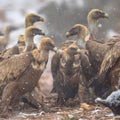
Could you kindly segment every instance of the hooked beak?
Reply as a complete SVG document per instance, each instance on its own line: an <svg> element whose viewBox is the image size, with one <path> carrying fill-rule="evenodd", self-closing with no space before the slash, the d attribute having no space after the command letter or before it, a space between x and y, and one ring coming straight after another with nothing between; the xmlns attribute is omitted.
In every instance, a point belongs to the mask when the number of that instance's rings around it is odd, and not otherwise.
<svg viewBox="0 0 120 120"><path fill-rule="evenodd" d="M109 18L109 14L105 13L104 15L105 16L103 17L108 19Z"/></svg>
<svg viewBox="0 0 120 120"><path fill-rule="evenodd" d="M44 18L40 17L40 21L43 22L44 22Z"/></svg>
<svg viewBox="0 0 120 120"><path fill-rule="evenodd" d="M70 34L69 32L66 32L65 36L68 38Z"/></svg>
<svg viewBox="0 0 120 120"><path fill-rule="evenodd" d="M41 35L45 36L45 34L42 30Z"/></svg>
<svg viewBox="0 0 120 120"><path fill-rule="evenodd" d="M53 51L57 52L58 48L56 46L55 48L54 46Z"/></svg>
<svg viewBox="0 0 120 120"><path fill-rule="evenodd" d="M80 53L82 51L79 49L77 49L77 52Z"/></svg>

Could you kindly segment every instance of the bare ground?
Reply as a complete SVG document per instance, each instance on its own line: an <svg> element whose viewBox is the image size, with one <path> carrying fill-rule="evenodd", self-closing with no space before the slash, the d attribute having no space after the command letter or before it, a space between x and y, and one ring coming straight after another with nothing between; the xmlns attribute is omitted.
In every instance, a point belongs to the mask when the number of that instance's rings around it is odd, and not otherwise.
<svg viewBox="0 0 120 120"><path fill-rule="evenodd" d="M113 115L110 114L112 113L110 109L104 107L104 106L93 104L95 105L89 105L85 103L79 104L78 99L72 99L68 101L67 102L66 106L60 107L55 104L56 96L52 96L52 98L47 98L47 100L45 102L46 107L47 111L42 111L42 109L38 110L37 110L30 108L25 109L20 111L16 111L13 113L12 114L10 118L9 116L8 120L109 120L113 120ZM4 119L0 118L0 120L7 120L7 119ZM120 119L116 119L119 120L120 120Z"/></svg>

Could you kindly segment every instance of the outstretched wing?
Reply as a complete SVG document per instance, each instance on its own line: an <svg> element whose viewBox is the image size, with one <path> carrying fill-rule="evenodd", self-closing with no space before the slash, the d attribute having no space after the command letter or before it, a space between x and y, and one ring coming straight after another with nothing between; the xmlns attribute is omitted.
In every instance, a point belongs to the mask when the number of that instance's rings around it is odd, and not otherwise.
<svg viewBox="0 0 120 120"><path fill-rule="evenodd" d="M24 54L16 55L15 55L10 58L8 58L4 60L0 63L0 86L7 83L11 81L13 81L20 77L24 72L30 65L31 62L33 58L31 53L22 53Z"/></svg>
<svg viewBox="0 0 120 120"><path fill-rule="evenodd" d="M51 61L51 69L53 80L53 87L52 92L56 92L56 89L57 85L56 87L57 78L57 74L59 70L60 58L61 55L58 53L56 53L53 57Z"/></svg>
<svg viewBox="0 0 120 120"><path fill-rule="evenodd" d="M114 45L105 55L102 63L100 68L99 75L106 74L106 73L110 68L114 66L114 65L117 61L120 56L120 42L118 42L115 44Z"/></svg>

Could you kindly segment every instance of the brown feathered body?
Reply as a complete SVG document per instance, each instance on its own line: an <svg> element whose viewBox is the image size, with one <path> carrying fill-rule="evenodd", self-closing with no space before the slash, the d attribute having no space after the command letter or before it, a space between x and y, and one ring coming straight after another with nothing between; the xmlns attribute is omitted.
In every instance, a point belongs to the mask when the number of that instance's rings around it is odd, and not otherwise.
<svg viewBox="0 0 120 120"><path fill-rule="evenodd" d="M29 93L30 92L34 89L37 84L39 79L45 68L48 60L49 50L53 50L54 46L53 41L50 44L51 40L48 41L48 43L46 43L47 41L48 40L44 39L44 43L41 43L41 44L44 48L39 49L41 50L36 49L31 52L22 53L19 55L15 55L10 58L6 59L2 62L0 64L0 87L4 87L4 89L2 95L2 103L3 109L2 111L4 112L8 110L8 106L16 101L18 101L25 93ZM49 44L49 46L47 49L47 45Z"/></svg>
<svg viewBox="0 0 120 120"><path fill-rule="evenodd" d="M96 42L97 41L88 40L86 43L86 48L88 51L88 55L91 65L93 69L93 75L96 75L98 72L101 64L104 57L104 56L108 50L109 48L109 46L107 45Z"/></svg>
<svg viewBox="0 0 120 120"><path fill-rule="evenodd" d="M91 77L95 75L96 75L96 74L99 70L101 64L104 56L108 49L109 49L108 45L102 44L97 42L90 39L87 40L86 43L85 40L87 36L87 34L85 34L86 33L88 33L83 31L88 31L86 27L82 25L82 26L79 24L76 25L74 25L67 33L67 37L73 36L74 35L78 35L80 38L81 41L80 33L81 34L81 37L84 32L85 36L84 34L84 39L83 40L85 43L85 47L84 49L82 48L83 51L87 51L86 58L90 61L88 62L90 63L85 66L88 67L90 67L90 66L88 66L87 65L91 64L91 73L92 76ZM80 30L80 29L84 29L85 30ZM71 45L72 43L72 42L74 43L72 40ZM87 77L87 74L86 75Z"/></svg>
<svg viewBox="0 0 120 120"><path fill-rule="evenodd" d="M81 50L78 54L77 52L73 54L70 53L65 50L69 50L71 46L76 46L79 48L78 46L74 44L74 45L73 44L71 45L65 49L64 49L63 53L58 53L53 56L51 64L51 69L53 77L53 87L52 92L57 92L58 94L58 101L57 99L58 104L62 105L64 102L65 101L69 99L69 98L73 98L78 94L78 90L81 91L79 97L81 102L85 101L85 94L84 94L86 90L87 90L86 85L87 84L85 76L82 72L81 64L84 64L82 63L81 62L81 56L84 60L85 56L81 53L83 53ZM86 59L85 64L89 63L88 62Z"/></svg>
<svg viewBox="0 0 120 120"><path fill-rule="evenodd" d="M120 46L120 42L118 42L114 44L111 48L105 55L102 63L100 69L98 76L98 78L96 79L100 84L104 83L108 83L110 88L111 88L112 91L116 90L120 88L120 83L119 79L120 73L120 52L119 50ZM111 92L110 90L109 94Z"/></svg>
<svg viewBox="0 0 120 120"><path fill-rule="evenodd" d="M111 85L114 86L113 83L117 80L118 81L119 66L119 62L117 63L119 56L119 42L118 38L114 38L111 40L115 41L106 44L102 44L95 41L90 41L92 40L87 41L86 46L87 51L88 49L89 55L89 59L91 64L92 70L92 77L93 77L91 81L90 86L94 88L94 91L97 96L102 97L106 97L110 94L112 89L111 90ZM110 82L112 79L114 82ZM110 73L107 71L111 71ZM109 75L107 74L105 73L109 73ZM116 66L113 65L115 64ZM113 69L115 70L110 70Z"/></svg>
<svg viewBox="0 0 120 120"><path fill-rule="evenodd" d="M14 47L7 49L0 54L0 61L2 61L7 58L11 57L13 55L21 53L19 51L19 50L18 46L14 46Z"/></svg>
<svg viewBox="0 0 120 120"><path fill-rule="evenodd" d="M4 60L2 64L1 62L1 66L0 64L2 70L1 71L0 78L1 76L0 82L1 82L0 86L5 86L2 97L3 105L7 106L11 103L9 102L14 102L14 99L18 99L27 92L31 92L35 86L36 86L39 79L45 67L47 61L40 61L37 57L37 59L33 57L34 56L30 53L22 53L24 54L13 56L12 58ZM40 65L42 65L41 69L36 67L40 67ZM39 51L37 54L39 55ZM6 100L9 99L9 101ZM19 61L19 65L18 63Z"/></svg>
<svg viewBox="0 0 120 120"><path fill-rule="evenodd" d="M96 80L96 84L95 82L93 83L93 80L90 79L93 79L96 75L97 74L98 74L101 64L104 58L104 56L108 50L109 50L111 46L109 46L105 44L97 43L99 42L89 39L85 42L85 48L81 50L83 51L87 51L82 53L83 57L81 57L81 63L83 64L81 64L83 71L83 73L88 81L88 84L90 84L90 87L93 87L93 90L91 90L91 95L92 93L94 97L94 91L95 93L95 94L99 96L101 94L103 94L104 90L104 89L109 88L105 85L106 86L102 86L103 89L101 90L101 84L99 84ZM80 29L77 23L77 26L74 27L74 31L73 29L70 29L67 33L68 36L76 35L79 33L75 32L75 29L79 29ZM82 29L84 29L83 25L81 28ZM93 84L91 86L91 81ZM76 30L77 31L79 30Z"/></svg>
<svg viewBox="0 0 120 120"><path fill-rule="evenodd" d="M111 82L107 80L105 82L105 78L104 78L106 73L106 69L107 69L107 73L111 69L110 67L111 64L113 66L114 62L118 59L115 55L117 51L110 49L114 46L115 42L118 42L119 37L114 37L114 39L112 41L114 40L114 42L109 42L106 44L102 44L92 40L96 40L97 25L100 18L108 18L109 16L109 15L101 10L97 9L92 9L88 14L87 18L88 22L88 26L90 34L90 39L87 40L85 46L88 51L88 58L90 62L91 66L91 78L96 76L97 73L98 75L99 70L103 68L103 72L104 71L102 75L100 75L104 82L102 83L102 80L100 80L101 82L100 82L96 80L91 80L92 84L91 86L93 87L96 95L101 96L105 93L106 94L105 96L109 94L111 90L110 85L111 87ZM70 36L75 35L79 35L78 33L82 32L81 31L79 26L77 25L79 24L75 25L67 32L67 37ZM115 74L118 74L119 69L116 70L118 71L113 70L115 75L112 74L114 73L110 73L111 76L108 77L115 77L119 76ZM109 49L112 53L110 58L112 59L107 59L107 58L109 55ZM117 67L112 67L112 69L117 69L115 68ZM88 76L87 72L86 71L86 76ZM119 56L119 53L116 54ZM84 27L81 28L82 29L84 29ZM107 91L108 89L108 92L104 92ZM107 55L104 54L108 53L107 54ZM99 67L102 66L102 68ZM115 56L115 61L114 59ZM103 65L100 64L102 63ZM81 41L81 38L80 39ZM84 40L85 42L85 39Z"/></svg>

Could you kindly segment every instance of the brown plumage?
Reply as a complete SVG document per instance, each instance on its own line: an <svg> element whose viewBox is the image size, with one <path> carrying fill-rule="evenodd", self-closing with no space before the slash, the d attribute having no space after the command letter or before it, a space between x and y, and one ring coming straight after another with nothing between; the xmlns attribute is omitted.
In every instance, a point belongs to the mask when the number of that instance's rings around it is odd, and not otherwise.
<svg viewBox="0 0 120 120"><path fill-rule="evenodd" d="M95 75L96 77L97 72L98 72L104 56L105 54L110 48L108 45L102 44L95 41L89 40L85 40L87 41L83 43L85 43L85 48L87 49L87 53L89 54L83 54L87 57L82 57L81 62L84 64L81 64L83 69L84 69L83 72L84 75L85 73L86 78L89 82L88 84L92 83L91 82L91 80ZM101 90L96 90L96 89L101 88L101 85L97 86L99 85L96 85L97 83L94 84L90 86L93 87L95 90L95 95L96 94L98 95L99 92L101 95L100 91L101 93ZM78 34L78 32L73 31L72 33L73 28L72 30L71 28L67 33L67 37ZM75 28L74 26L74 29L80 29L78 26L78 24ZM87 30L83 28L85 27L81 27L81 29ZM94 95L94 91L90 92ZM77 31L79 30L75 30ZM85 41L84 39L83 41ZM69 36L68 35L69 33ZM87 62L84 62L85 61ZM106 89L106 86L105 87Z"/></svg>
<svg viewBox="0 0 120 120"><path fill-rule="evenodd" d="M118 83L119 78L118 73L119 75L119 64L118 60L119 58L119 54L120 54L118 50L119 46L120 37L118 36L114 36L109 40L107 40L106 44L102 44L98 43L96 45L92 44L95 42L90 40L86 43L86 47L89 51L90 55L93 56L91 60L92 62L93 68L95 68L95 76L97 73L97 77L93 78L93 80L91 86L95 87L94 88L94 90L97 96L104 97L108 96L111 92L111 91L117 89L115 88L119 88L119 81ZM109 16L105 13L107 17ZM88 16L89 18L89 15ZM90 27L89 28L90 30Z"/></svg>
<svg viewBox="0 0 120 120"><path fill-rule="evenodd" d="M25 93L29 93L30 92L34 89L37 84L39 79L45 68L48 60L49 50L57 51L53 41L49 38L46 37L42 39L41 40L39 48L40 49L36 49L30 52L20 53L22 54L12 56L11 58L6 59L2 62L0 64L0 87L5 86L5 87L2 94L2 111L3 113L7 111L8 111L9 104L10 105L16 101L18 101Z"/></svg>
<svg viewBox="0 0 120 120"><path fill-rule="evenodd" d="M0 61L1 61L12 56L13 55L18 54L22 52L34 50L32 49L36 48L36 44L35 46L33 39L35 35L45 35L45 33L41 30L33 26L29 26L31 27L26 28L25 33L25 45L24 45L20 43L19 44L14 46L14 47L7 49L5 51L4 50L0 56Z"/></svg>
<svg viewBox="0 0 120 120"><path fill-rule="evenodd" d="M100 66L104 57L104 56L106 53L110 48L110 47L104 44L99 43L95 41L89 40L87 42L86 40L86 44L85 46L88 52L87 53L89 54L84 55L86 56L85 58L83 57L81 60L83 64L80 65L82 65L84 70L83 71L84 75L85 73L86 78L89 82L88 85L89 83L91 88L92 86L94 90L91 92L93 92L93 95L95 90L95 94L98 96L101 96L105 90L104 89L108 88L105 84L103 89L103 85L102 87L102 91L101 88L101 84L94 80L90 80L94 77L95 77L98 72L100 68ZM72 33L72 29L71 29L69 35L70 37L71 35L70 33ZM74 35L76 35L79 33L75 33L74 31ZM87 59L87 65L86 63L85 65L86 62L83 61L86 61ZM85 27L81 28L81 29L85 29L83 28ZM76 28L77 30L77 27Z"/></svg>
<svg viewBox="0 0 120 120"><path fill-rule="evenodd" d="M79 37L79 41L78 41L79 43L82 42L82 44L81 43L82 47L86 48L88 50L88 53L89 53L89 59L92 66L94 69L93 69L93 74L95 75L98 72L99 68L100 67L101 63L106 52L107 52L108 49L109 49L109 46L108 45L102 44L92 40L96 40L94 39L96 37L96 34L95 34L97 29L97 25L100 18L108 18L109 16L109 15L101 10L98 9L93 9L88 13L88 15L87 15L87 21L88 21L88 29L84 25L81 25L81 24L76 24L76 25L74 25L66 34L67 37L73 36L73 35L77 35L77 37ZM83 34L81 35L82 37L79 37L80 36L80 34ZM81 29L80 29L80 26L81 26ZM89 29L89 32L88 32L88 29ZM81 29L83 29L82 31ZM90 34L88 35L88 34ZM79 41L80 41L80 42Z"/></svg>
<svg viewBox="0 0 120 120"><path fill-rule="evenodd" d="M81 24L77 24L75 25L66 33L67 37L74 36L72 35L77 35L82 42L84 46L83 47L87 49L89 54L89 59L91 64L94 69L93 70L93 74L95 75L98 71L102 61L105 54L109 48L109 46L104 44L99 43L95 41L94 42L96 35L97 25L100 18L108 18L109 16L109 15L101 10L97 9L93 9L88 13L87 17L88 25L88 29L83 25L82 25L81 29L84 29L82 33L81 33L80 29ZM81 37L79 37L80 32L83 36L84 36L84 39L81 39ZM89 35L85 34L88 33L88 30L89 28Z"/></svg>
<svg viewBox="0 0 120 120"><path fill-rule="evenodd" d="M81 74L81 65L80 56L81 58L80 52L81 52L78 46L73 44L71 45L65 49L64 49L62 53L59 53L55 54L53 58L52 59L51 65L51 69L54 81L53 79L53 87L52 92L57 92L58 94L58 98L57 103L61 105L65 102L64 101L68 100L70 98L74 98L78 91L78 87L80 80L82 76L80 76Z"/></svg>
<svg viewBox="0 0 120 120"><path fill-rule="evenodd" d="M97 81L101 84L104 83L108 83L110 88L112 89L112 91L116 90L120 88L120 82L119 78L120 74L120 49L119 51L120 46L120 42L116 42L118 43L115 43L112 47L105 55L103 61L101 65L100 70L98 74L98 78L95 80ZM110 90L109 93L111 92Z"/></svg>
<svg viewBox="0 0 120 120"><path fill-rule="evenodd" d="M91 57L92 59L93 57L93 63L96 63L97 61L97 65L99 63L100 65L99 61L103 62L102 61L102 60L104 56L104 55L108 49L109 47L107 45L99 43L95 41L88 40L89 36L88 34L88 30L86 26L79 24L77 24L73 26L66 34L67 38L68 37L75 35L78 35L76 36L80 39L78 39L78 43L76 43L80 45L80 48L86 48L88 51ZM70 44L66 44L68 45L73 43L75 42L70 40L70 43L69 41L65 41L64 44L65 44L66 42ZM99 67L95 68L98 69L98 68ZM63 46L62 44L61 46ZM81 36L83 37L80 37Z"/></svg>
<svg viewBox="0 0 120 120"><path fill-rule="evenodd" d="M8 25L4 27L3 34L4 35L0 36L0 53L2 53L6 48L9 42L10 38L9 39L10 32L16 29L18 29L14 26Z"/></svg>
<svg viewBox="0 0 120 120"><path fill-rule="evenodd" d="M42 17L38 15L33 13L30 13L26 15L25 20L25 28L29 27L34 25L34 23L39 22L44 22L44 18L42 18ZM18 38L18 43L25 44L25 39L24 35L20 35Z"/></svg>

